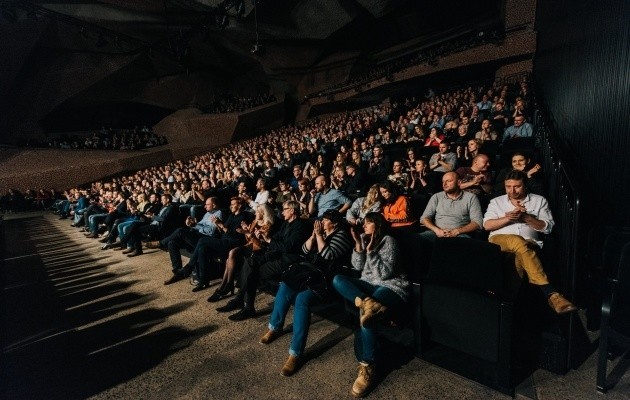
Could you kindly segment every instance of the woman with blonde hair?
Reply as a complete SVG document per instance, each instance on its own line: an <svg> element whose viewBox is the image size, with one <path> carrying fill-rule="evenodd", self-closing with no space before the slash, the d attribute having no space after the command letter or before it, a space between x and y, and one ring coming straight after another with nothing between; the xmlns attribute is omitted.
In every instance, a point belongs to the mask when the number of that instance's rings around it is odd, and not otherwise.
<svg viewBox="0 0 630 400"><path fill-rule="evenodd" d="M229 251L222 281L214 293L207 300L210 302L215 302L234 293L234 282L235 270L239 267L243 259L248 256L257 251L262 250L263 244L256 236L257 232L264 233L270 232L276 220L274 210L269 204L265 203L257 206L254 220L248 225L245 221L241 222L241 227L236 231L245 235L247 242L244 246L234 248Z"/></svg>
<svg viewBox="0 0 630 400"><path fill-rule="evenodd" d="M346 222L353 227L358 227L362 226L366 215L371 212L381 212L381 202L379 188L379 184L374 184L369 189L366 196L358 198L354 201L351 207L346 214Z"/></svg>

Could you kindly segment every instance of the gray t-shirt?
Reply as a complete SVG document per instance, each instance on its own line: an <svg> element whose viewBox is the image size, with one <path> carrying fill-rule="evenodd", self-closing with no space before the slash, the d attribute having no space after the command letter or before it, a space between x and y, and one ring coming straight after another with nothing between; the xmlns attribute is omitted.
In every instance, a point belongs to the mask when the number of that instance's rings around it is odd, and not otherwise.
<svg viewBox="0 0 630 400"><path fill-rule="evenodd" d="M460 196L455 199L450 199L443 191L433 195L430 199L420 219L421 223L427 217L431 219L436 226L443 229L453 229L461 227L472 221L477 223L480 228L483 226L483 217L480 204L478 198L474 194L464 191L461 192Z"/></svg>

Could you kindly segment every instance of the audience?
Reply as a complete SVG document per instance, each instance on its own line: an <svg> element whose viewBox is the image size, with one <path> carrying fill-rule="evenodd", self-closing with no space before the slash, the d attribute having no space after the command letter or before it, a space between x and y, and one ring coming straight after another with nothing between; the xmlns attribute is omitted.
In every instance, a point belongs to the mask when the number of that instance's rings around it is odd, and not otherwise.
<svg viewBox="0 0 630 400"><path fill-rule="evenodd" d="M44 147L66 149L87 149L110 150L136 150L164 145L168 144L166 137L155 134L145 126L141 130L137 127L130 129L105 129L104 127L98 132L93 133L91 136L80 136L76 134L68 136L68 134L51 137L47 143L37 143L29 142L29 146L36 147Z"/></svg>
<svg viewBox="0 0 630 400"><path fill-rule="evenodd" d="M277 101L275 95L271 94L262 94L251 97L238 97L233 95L225 94L221 96L209 106L205 108L205 112L214 114L223 113L229 113L242 112L249 109L273 102Z"/></svg>
<svg viewBox="0 0 630 400"><path fill-rule="evenodd" d="M385 232L391 227L417 239L421 223L428 229L420 235L431 239L468 235L482 228L483 205L473 193L485 197L492 190L492 169L497 160L484 152L485 143L528 133L526 102L511 96L510 88L496 84L489 87L470 88L421 98L395 99L390 103L271 130L267 135L229 144L199 156L92 183L86 190L70 189L61 196L46 192L21 195L15 190L0 199L2 210L20 210L53 207L61 218L73 217L77 228L86 222L93 238L106 229L104 249L128 247L129 256L142 255L142 241L150 238L145 247L169 249L173 275L163 283L167 285L191 276L195 291L205 289L226 263L221 283L207 301L216 302L235 292L235 277L239 277L239 293L219 311L239 311L229 317L236 322L255 316L254 301L258 288L268 281L281 281L283 272L292 264L312 255L324 256L338 236L354 246L351 265L362 271L360 280L339 275L332 281L336 290L360 309L359 351L360 373L351 392L362 396L373 385L375 322L402 308L407 299L409 286L399 259L398 243ZM289 306L295 304L293 337L283 375L292 375L302 363L313 296L311 289L291 287L282 281L267 332L260 342L269 343L280 335ZM522 153L512 156L512 168L500 171L497 186L516 169L535 181L541 168ZM552 291L554 309L564 312L569 307ZM189 263L182 265L180 249L191 251ZM496 214L486 214L488 229L499 230L489 218ZM106 210L112 205L121 205L113 217ZM234 105L224 102L217 110L233 109ZM449 147L463 144L457 156ZM504 131L504 125L513 120L514 124ZM539 191L527 184L530 194ZM527 197L518 195L513 199L521 201ZM200 215L205 202L206 215ZM155 200L162 198L162 208Z"/></svg>

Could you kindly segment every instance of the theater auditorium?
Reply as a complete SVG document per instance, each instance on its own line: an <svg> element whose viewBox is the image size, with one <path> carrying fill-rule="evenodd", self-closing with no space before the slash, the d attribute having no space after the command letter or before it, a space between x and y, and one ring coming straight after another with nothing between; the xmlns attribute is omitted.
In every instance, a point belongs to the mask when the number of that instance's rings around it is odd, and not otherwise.
<svg viewBox="0 0 630 400"><path fill-rule="evenodd" d="M0 399L532 399L630 399L630 210L628 203L630 100L630 1L477 0L432 2L409 0L137 0L49 1L1 0L0 9Z"/></svg>

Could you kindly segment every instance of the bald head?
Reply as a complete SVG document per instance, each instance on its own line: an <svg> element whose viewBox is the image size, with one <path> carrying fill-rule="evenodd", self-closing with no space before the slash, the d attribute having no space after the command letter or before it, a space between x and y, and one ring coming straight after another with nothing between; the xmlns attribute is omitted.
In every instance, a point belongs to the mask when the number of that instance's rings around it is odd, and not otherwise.
<svg viewBox="0 0 630 400"><path fill-rule="evenodd" d="M487 171L490 165L489 157L487 155L483 154L479 154L473 158L472 164L471 168L476 172L483 172Z"/></svg>

